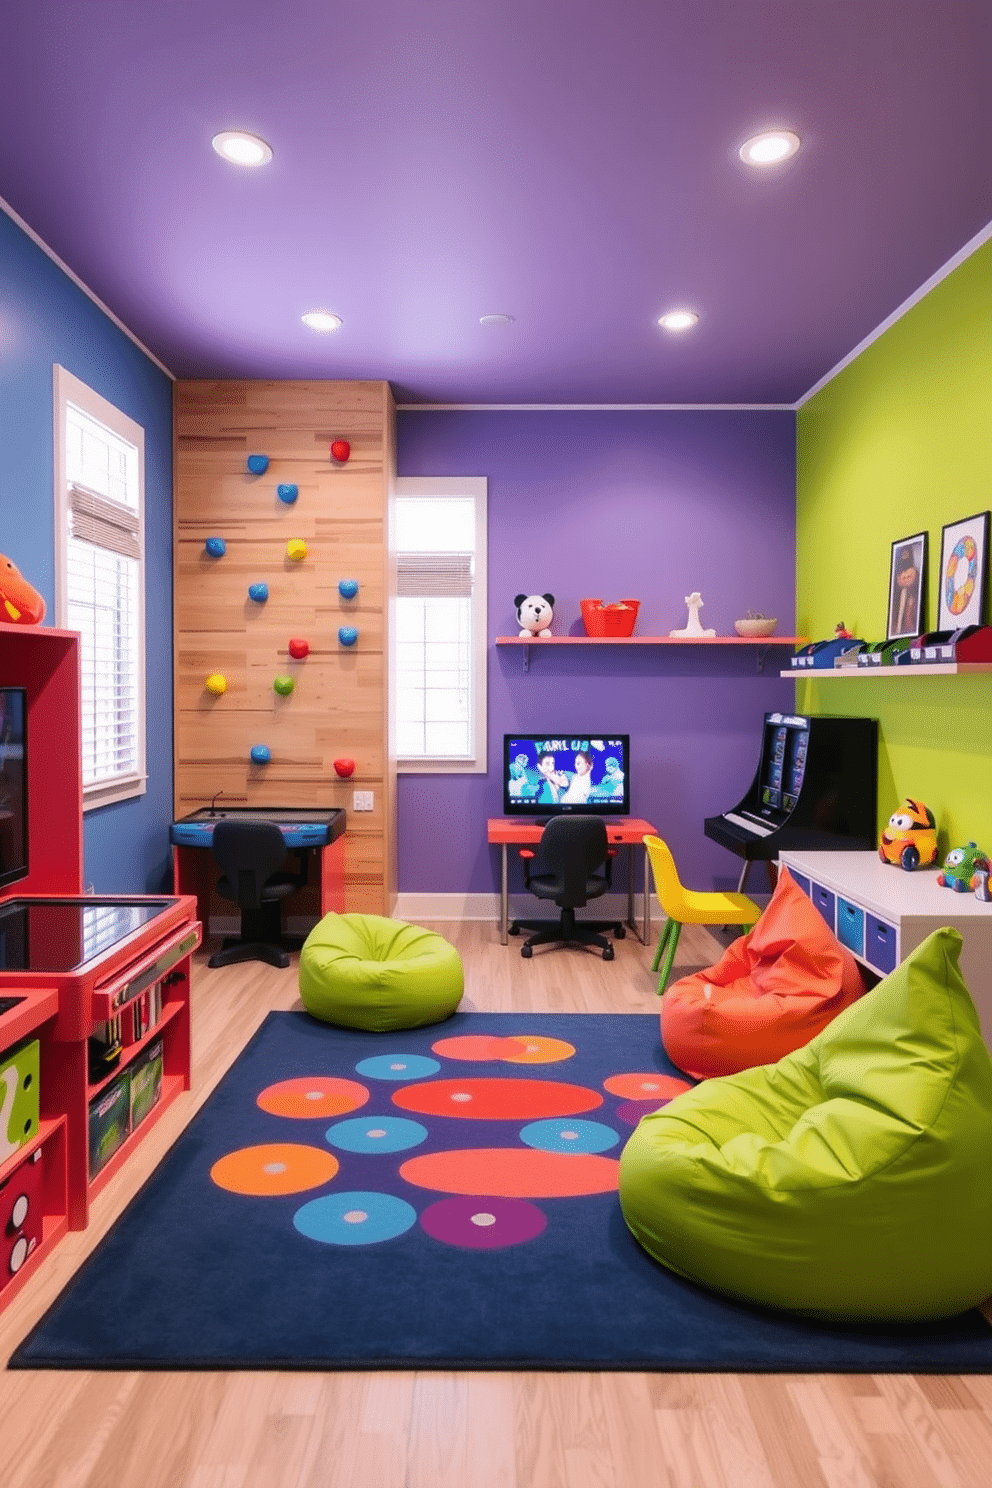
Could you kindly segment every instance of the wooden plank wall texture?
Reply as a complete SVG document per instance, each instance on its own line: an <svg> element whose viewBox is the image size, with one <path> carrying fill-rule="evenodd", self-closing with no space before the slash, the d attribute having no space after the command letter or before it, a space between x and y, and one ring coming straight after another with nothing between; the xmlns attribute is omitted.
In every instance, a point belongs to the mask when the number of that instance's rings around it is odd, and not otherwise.
<svg viewBox="0 0 992 1488"><path fill-rule="evenodd" d="M219 790L222 803L252 806L344 806L347 810L346 909L389 914L395 899L395 769L387 754L387 511L395 467L395 408L388 383L308 381L179 381L175 387L175 577L174 604L175 706L175 810L177 817L208 803ZM354 789L374 791L374 810L357 815L352 808ZM350 459L339 465L330 457L330 443L339 437L350 441ZM344 781L336 775L332 761L343 756L355 760L355 775ZM294 661L287 650L291 636L309 641L309 656ZM302 537L309 552L301 563L287 557L287 542ZM249 474L246 458L255 453L270 457L265 474ZM340 625L355 625L360 637L350 649L337 640ZM276 675L293 676L295 690L285 698L272 689ZM270 746L271 763L253 765L249 752L256 743ZM212 559L203 546L211 535L224 538L226 554ZM261 605L248 598L249 584L265 581L270 597ZM226 692L214 697L204 685L213 672L226 677ZM276 496L279 483L298 485L298 500L289 505ZM337 585L345 577L359 581L354 599L341 598Z"/></svg>

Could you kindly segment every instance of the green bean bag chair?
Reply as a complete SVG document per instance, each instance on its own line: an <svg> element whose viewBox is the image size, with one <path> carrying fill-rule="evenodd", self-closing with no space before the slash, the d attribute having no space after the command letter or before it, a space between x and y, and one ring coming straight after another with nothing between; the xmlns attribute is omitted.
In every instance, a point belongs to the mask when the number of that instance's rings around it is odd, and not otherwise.
<svg viewBox="0 0 992 1488"><path fill-rule="evenodd" d="M369 914L353 913L341 915L332 913L324 916L307 937L300 954L299 973L300 995L305 1007L314 1017L333 1024L381 1032L430 1025L448 1017L457 1009L465 986L460 953L441 936L406 922Z"/></svg>
<svg viewBox="0 0 992 1488"><path fill-rule="evenodd" d="M706 1081L641 1120L620 1158L619 1191L624 1217L635 1237L656 1260L690 1280L750 1303L831 1320L919 1321L954 1316L992 1295L992 1058L983 1042L977 1014L957 966L962 937L946 927L935 932L892 974L844 1011L807 1045L773 1064Z"/></svg>

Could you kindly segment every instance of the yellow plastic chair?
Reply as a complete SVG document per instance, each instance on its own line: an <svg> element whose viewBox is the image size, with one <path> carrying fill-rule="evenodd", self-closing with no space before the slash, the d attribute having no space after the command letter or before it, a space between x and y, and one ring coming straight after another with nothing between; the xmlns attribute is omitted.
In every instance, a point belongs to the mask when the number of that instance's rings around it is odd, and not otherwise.
<svg viewBox="0 0 992 1488"><path fill-rule="evenodd" d="M751 928L761 916L761 908L752 900L741 892L695 891L685 888L680 881L672 854L667 844L656 835L645 835L643 841L649 855L656 892L661 907L668 919L660 937L652 967L656 973L664 955L664 964L658 983L658 996L662 995L667 985L683 924L731 924Z"/></svg>

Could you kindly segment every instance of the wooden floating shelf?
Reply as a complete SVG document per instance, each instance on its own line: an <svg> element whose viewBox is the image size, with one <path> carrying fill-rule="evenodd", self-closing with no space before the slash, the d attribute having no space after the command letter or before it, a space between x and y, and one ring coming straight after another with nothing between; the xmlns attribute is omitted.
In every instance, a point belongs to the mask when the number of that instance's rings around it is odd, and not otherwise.
<svg viewBox="0 0 992 1488"><path fill-rule="evenodd" d="M852 676L873 678L879 676L942 676L992 673L992 662L976 663L942 663L910 664L894 666L790 669L781 672L780 676L796 680L834 678Z"/></svg>

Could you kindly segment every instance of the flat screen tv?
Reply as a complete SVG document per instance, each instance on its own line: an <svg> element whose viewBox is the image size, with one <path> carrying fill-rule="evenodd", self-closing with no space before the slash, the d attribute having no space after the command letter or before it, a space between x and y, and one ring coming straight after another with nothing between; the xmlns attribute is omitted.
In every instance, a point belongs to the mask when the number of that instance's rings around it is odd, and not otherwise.
<svg viewBox="0 0 992 1488"><path fill-rule="evenodd" d="M505 817L545 817L567 812L606 816L630 816L630 776L629 735L584 734L572 732L557 735L518 732L504 735L503 768L503 810Z"/></svg>
<svg viewBox="0 0 992 1488"><path fill-rule="evenodd" d="M27 769L26 737L27 709L26 689L18 687L0 687L0 888L28 876Z"/></svg>

